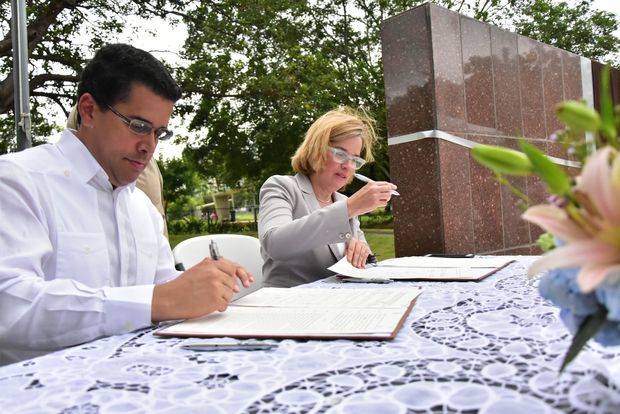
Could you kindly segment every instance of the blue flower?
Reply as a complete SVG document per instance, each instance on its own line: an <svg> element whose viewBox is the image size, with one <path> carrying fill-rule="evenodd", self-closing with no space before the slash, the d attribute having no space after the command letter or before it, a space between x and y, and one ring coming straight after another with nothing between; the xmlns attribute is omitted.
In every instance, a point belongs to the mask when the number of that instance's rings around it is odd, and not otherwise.
<svg viewBox="0 0 620 414"><path fill-rule="evenodd" d="M555 269L550 271L541 278L539 285L539 291L541 296L549 300L561 308L569 310L572 314L583 317L595 313L598 308L598 302L596 296L592 293L583 295L580 290L576 280L578 269Z"/></svg>
<svg viewBox="0 0 620 414"><path fill-rule="evenodd" d="M616 283L606 282L590 294L582 294L576 281L578 269L555 269L550 271L542 277L539 283L539 289L541 296L549 300L560 308L560 318L569 330L574 334L587 316L594 313L603 305L608 311L607 320L594 337L595 341L605 346L620 345L620 285Z"/></svg>
<svg viewBox="0 0 620 414"><path fill-rule="evenodd" d="M606 281L595 290L596 297L599 302L608 309L607 319L618 322L620 321L620 283L613 283L609 281Z"/></svg>

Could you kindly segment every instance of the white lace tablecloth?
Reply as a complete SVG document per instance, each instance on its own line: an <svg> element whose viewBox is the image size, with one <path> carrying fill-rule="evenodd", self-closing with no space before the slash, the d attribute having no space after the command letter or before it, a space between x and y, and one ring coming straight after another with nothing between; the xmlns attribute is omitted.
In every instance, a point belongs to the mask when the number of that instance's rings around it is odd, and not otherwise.
<svg viewBox="0 0 620 414"><path fill-rule="evenodd" d="M620 347L604 348L591 343L563 375L558 375L558 367L571 338L557 317L557 311L538 296L535 281L527 278L525 269L532 258L522 257L516 262L480 283L408 283L424 286L424 292L394 341L280 341L277 349L269 351L194 352L181 349L180 344L204 341L199 339L161 339L147 330L97 341L31 360L0 368L0 411L4 413L135 413L150 412L177 413L411 413L415 412L498 413L595 412L620 413ZM342 284L330 278L312 285L328 288L360 288L362 284Z"/></svg>

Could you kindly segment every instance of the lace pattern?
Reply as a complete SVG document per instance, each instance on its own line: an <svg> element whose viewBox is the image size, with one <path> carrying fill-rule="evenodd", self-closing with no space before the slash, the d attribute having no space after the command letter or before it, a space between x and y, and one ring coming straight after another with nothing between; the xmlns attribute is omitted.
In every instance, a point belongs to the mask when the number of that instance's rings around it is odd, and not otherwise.
<svg viewBox="0 0 620 414"><path fill-rule="evenodd" d="M557 309L538 296L535 281L527 278L526 269L532 258L523 258L480 283L423 283L424 291L396 339L392 341L282 341L277 349L270 351L196 352L181 349L179 345L201 340L159 338L149 329L97 341L24 362L0 368L0 404L5 412L36 413L194 412L209 413L409 413L424 412L451 413L620 412L620 347L604 348L594 342L586 348L564 374L558 375L558 368L571 338L559 320ZM329 278L311 285L327 288L360 288L359 284L343 284Z"/></svg>

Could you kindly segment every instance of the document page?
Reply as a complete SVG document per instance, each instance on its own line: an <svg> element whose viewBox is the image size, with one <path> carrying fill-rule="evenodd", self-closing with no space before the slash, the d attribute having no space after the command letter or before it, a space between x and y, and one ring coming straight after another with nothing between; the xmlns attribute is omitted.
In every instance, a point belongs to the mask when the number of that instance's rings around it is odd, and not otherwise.
<svg viewBox="0 0 620 414"><path fill-rule="evenodd" d="M157 335L172 336L213 336L302 338L307 337L389 339L395 335L403 319L410 309L414 300L422 292L420 287L407 288L369 288L347 289L306 288L295 289L275 288L263 288L244 297L231 304L225 312L211 314L205 317L189 320L157 331Z"/></svg>
<svg viewBox="0 0 620 414"><path fill-rule="evenodd" d="M400 259L391 261L391 265L382 265L386 262L381 262L376 266L370 266L364 269L360 269L352 266L345 257L327 269L339 274L345 276L363 279L385 279L400 280L413 279L436 280L459 280L468 281L480 280L500 267L465 267L443 266L431 267L430 264L437 261L418 261L425 266L401 266L400 263L408 263L412 264L417 261L400 261ZM423 259L431 259L450 260L446 264L451 264L454 259L432 258L420 258ZM502 262L496 261L492 263L502 263L502 266L512 261L504 259Z"/></svg>
<svg viewBox="0 0 620 414"><path fill-rule="evenodd" d="M405 257L389 259L379 262L377 265L387 267L400 267L451 268L499 268L515 260L508 257L484 257L462 258L424 257L426 256L410 256Z"/></svg>
<svg viewBox="0 0 620 414"><path fill-rule="evenodd" d="M335 289L313 288L301 289L279 288L263 288L232 303L231 306L306 308L312 307L344 309L369 308L385 309L389 308L400 309L409 305L421 292L421 286L411 288L354 289Z"/></svg>
<svg viewBox="0 0 620 414"><path fill-rule="evenodd" d="M334 336L338 337L375 334L381 334L388 336L396 327L403 314L403 310L387 309L383 310L379 309L366 310L360 309L349 309L337 310L333 309L301 308L284 309L280 308L262 308L258 309L251 307L231 306L225 312L212 314L202 318L190 320L167 328L163 331L168 334L175 334L205 336L242 336L246 337L257 336Z"/></svg>

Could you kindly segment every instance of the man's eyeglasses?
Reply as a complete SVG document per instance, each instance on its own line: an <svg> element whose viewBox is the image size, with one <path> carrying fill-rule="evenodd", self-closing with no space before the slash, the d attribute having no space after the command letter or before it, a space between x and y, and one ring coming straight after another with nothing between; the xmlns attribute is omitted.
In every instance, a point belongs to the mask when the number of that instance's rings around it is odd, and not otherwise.
<svg viewBox="0 0 620 414"><path fill-rule="evenodd" d="M116 115L124 121L128 126L131 131L137 134L142 135L148 135L152 133L154 129L153 125L150 122L138 119L133 119L126 116L120 113L109 105L107 107ZM173 136L173 132L164 127L159 128L155 129L155 138L159 141L163 141L167 140Z"/></svg>
<svg viewBox="0 0 620 414"><path fill-rule="evenodd" d="M353 162L354 169L357 170L361 168L366 162L364 159L359 157L350 155L345 151L339 148L329 147L329 149L333 156L335 161L341 164L343 164L349 161Z"/></svg>

